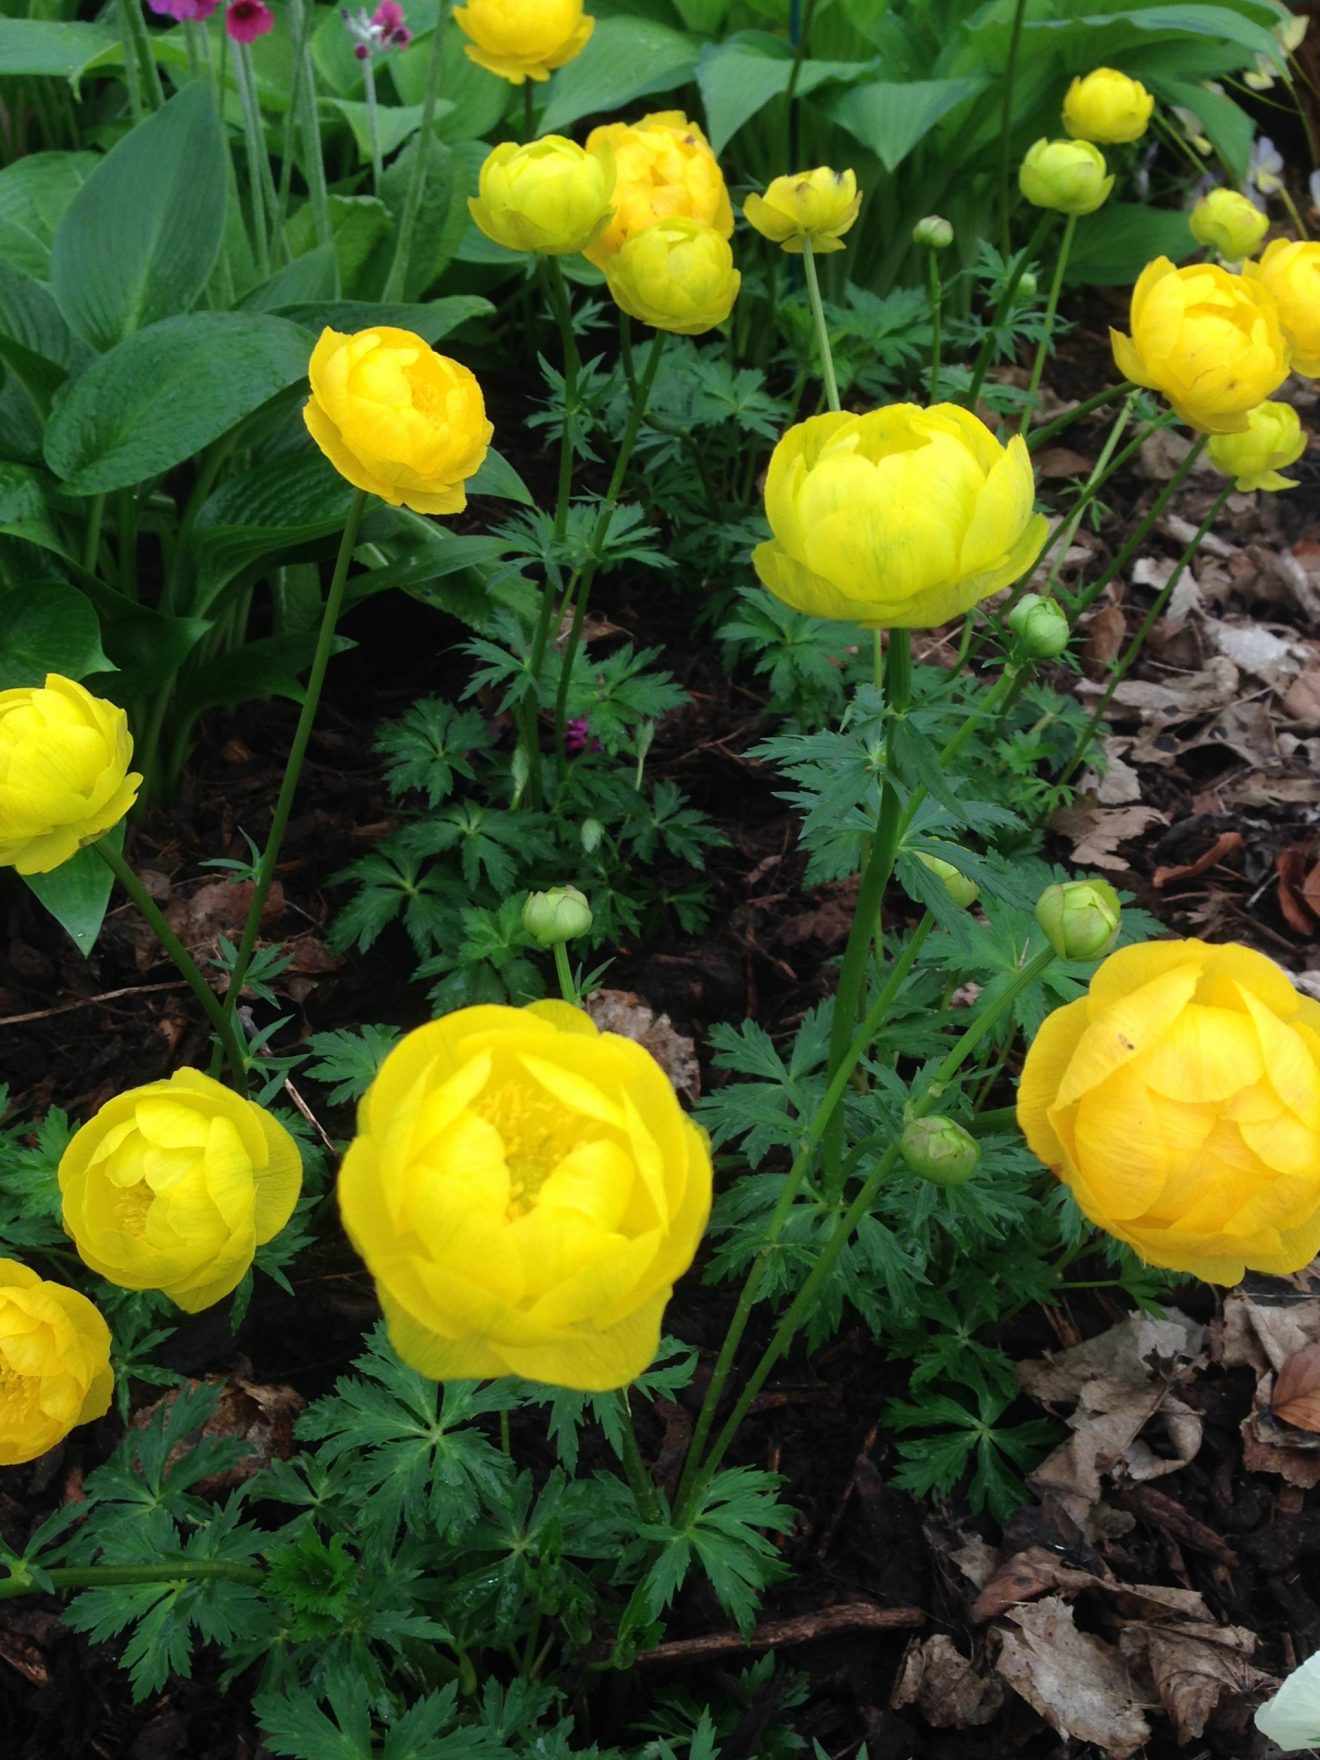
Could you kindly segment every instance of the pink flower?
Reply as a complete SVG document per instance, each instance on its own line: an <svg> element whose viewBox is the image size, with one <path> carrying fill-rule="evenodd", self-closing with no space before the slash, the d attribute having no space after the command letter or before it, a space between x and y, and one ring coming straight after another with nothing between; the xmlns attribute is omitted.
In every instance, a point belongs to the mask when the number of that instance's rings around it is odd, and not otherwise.
<svg viewBox="0 0 1320 1760"><path fill-rule="evenodd" d="M258 38L274 29L276 17L263 0L230 0L225 17L225 28L231 39L240 44L250 44Z"/></svg>
<svg viewBox="0 0 1320 1760"><path fill-rule="evenodd" d="M219 4L219 0L147 0L151 10L158 15L171 17L180 22L191 21L201 22L209 18Z"/></svg>
<svg viewBox="0 0 1320 1760"><path fill-rule="evenodd" d="M563 741L565 755L576 756L584 751L599 752L602 748L599 739L590 734L589 719L585 716L568 719L565 723Z"/></svg>
<svg viewBox="0 0 1320 1760"><path fill-rule="evenodd" d="M372 15L371 22L380 29L383 35L390 36L405 24L404 10L398 0L382 0L380 4Z"/></svg>

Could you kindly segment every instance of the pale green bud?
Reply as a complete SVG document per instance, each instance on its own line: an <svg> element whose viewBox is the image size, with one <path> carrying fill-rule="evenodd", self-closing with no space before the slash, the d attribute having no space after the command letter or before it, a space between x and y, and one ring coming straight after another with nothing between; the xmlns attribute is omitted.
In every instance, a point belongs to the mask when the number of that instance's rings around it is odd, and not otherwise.
<svg viewBox="0 0 1320 1760"><path fill-rule="evenodd" d="M915 851L917 859L941 880L954 903L964 909L970 908L979 896L979 887L950 861L921 851Z"/></svg>
<svg viewBox="0 0 1320 1760"><path fill-rule="evenodd" d="M1038 279L1032 271L1026 269L1019 278L1012 297L1012 304L1017 305L1026 305L1035 299L1038 291Z"/></svg>
<svg viewBox="0 0 1320 1760"><path fill-rule="evenodd" d="M591 908L585 896L576 888L570 885L530 894L523 908L522 919L524 930L542 947L549 947L578 938L590 930L593 919Z"/></svg>
<svg viewBox="0 0 1320 1760"><path fill-rule="evenodd" d="M1007 622L1024 654L1034 659L1053 659L1063 652L1068 645L1070 629L1066 614L1055 600L1027 592L1008 615Z"/></svg>
<svg viewBox="0 0 1320 1760"><path fill-rule="evenodd" d="M952 244L954 237L954 231L951 222L939 215L933 214L924 217L915 224L913 231L913 241L919 245L936 250L944 250Z"/></svg>
<svg viewBox="0 0 1320 1760"><path fill-rule="evenodd" d="M900 1152L910 1171L938 1185L952 1186L964 1184L972 1178L979 1162L980 1152L978 1144L964 1128L947 1117L933 1116L911 1120L905 1127L899 1141Z"/></svg>
<svg viewBox="0 0 1320 1760"><path fill-rule="evenodd" d="M1097 878L1050 885L1040 896L1035 911L1037 923L1056 953L1063 959L1077 961L1099 960L1109 952L1117 940L1122 909L1117 893L1107 881Z"/></svg>

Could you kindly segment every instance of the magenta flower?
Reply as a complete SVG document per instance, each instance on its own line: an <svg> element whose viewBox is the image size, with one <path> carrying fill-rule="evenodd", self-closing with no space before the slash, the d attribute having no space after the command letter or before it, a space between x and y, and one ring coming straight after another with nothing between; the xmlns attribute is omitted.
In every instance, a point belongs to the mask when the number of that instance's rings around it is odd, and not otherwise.
<svg viewBox="0 0 1320 1760"><path fill-rule="evenodd" d="M151 10L158 15L171 17L180 22L202 22L209 18L219 4L219 0L147 0Z"/></svg>
<svg viewBox="0 0 1320 1760"><path fill-rule="evenodd" d="M602 749L599 739L590 734L589 718L582 716L568 719L565 723L563 741L565 754L570 757L580 755L583 751L598 752Z"/></svg>
<svg viewBox="0 0 1320 1760"><path fill-rule="evenodd" d="M275 18L273 13L263 0L230 0L225 17L225 28L231 39L240 44L252 44L257 38L274 30Z"/></svg>
<svg viewBox="0 0 1320 1760"><path fill-rule="evenodd" d="M405 11L398 0L382 0L377 10L369 16L363 7L352 13L346 8L340 12L345 28L355 40L354 54L361 60L386 53L390 48L406 48L413 37L405 23Z"/></svg>

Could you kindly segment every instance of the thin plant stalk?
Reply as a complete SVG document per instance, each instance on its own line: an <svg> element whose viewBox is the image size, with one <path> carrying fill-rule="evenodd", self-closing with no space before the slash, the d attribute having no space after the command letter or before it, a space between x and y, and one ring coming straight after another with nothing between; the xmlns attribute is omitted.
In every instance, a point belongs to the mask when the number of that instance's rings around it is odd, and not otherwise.
<svg viewBox="0 0 1320 1760"><path fill-rule="evenodd" d="M263 167L269 175L264 137L253 76L246 45L236 44L234 55L235 78L243 114L254 254L259 278L265 280L270 275L270 257L268 233L268 215Z"/></svg>
<svg viewBox="0 0 1320 1760"><path fill-rule="evenodd" d="M653 1523L659 1520L661 1513L660 1502L654 1482L645 1465L637 1439L627 1389L623 1388L617 1391L615 1398L621 1422L621 1441L620 1458L641 1519L646 1523Z"/></svg>
<svg viewBox="0 0 1320 1760"><path fill-rule="evenodd" d="M319 120L314 63L309 40L304 40L301 53L302 77L298 90L297 101L300 111L298 122L302 143L304 173L307 180L309 201L318 245L333 244L333 234Z"/></svg>
<svg viewBox="0 0 1320 1760"><path fill-rule="evenodd" d="M124 63L124 75L131 120L135 124L143 118L144 110L136 42L131 14L137 0L117 0L116 11Z"/></svg>
<svg viewBox="0 0 1320 1760"><path fill-rule="evenodd" d="M290 32L293 40L293 81L285 114L282 136L280 173L274 227L276 242L285 251L284 228L290 205L296 140L303 88L308 71L304 53L310 39L311 7L302 0L288 0Z"/></svg>
<svg viewBox="0 0 1320 1760"><path fill-rule="evenodd" d="M11 1576L0 1581L0 1601L47 1592L47 1585L55 1591L208 1580L260 1587L266 1579L261 1571L224 1560L177 1559L142 1565L104 1565L54 1568L41 1571L41 1583L28 1574L21 1563Z"/></svg>
<svg viewBox="0 0 1320 1760"><path fill-rule="evenodd" d="M406 278L411 255L413 237L425 191L436 107L443 68L444 37L449 14L448 4L441 0L429 55L416 150L411 167L392 261L381 298L386 304L404 298Z"/></svg>
<svg viewBox="0 0 1320 1760"><path fill-rule="evenodd" d="M86 571L95 574L97 567L101 533L107 492L103 491L93 496L90 501L84 537L82 564Z"/></svg>
<svg viewBox="0 0 1320 1760"><path fill-rule="evenodd" d="M999 226L1002 252L1007 255L1010 241L1011 185L1013 114L1020 49L1026 10L1026 0L1016 0L1012 23L1008 55L1003 78L1003 99L1000 136L999 190Z"/></svg>
<svg viewBox="0 0 1320 1760"><path fill-rule="evenodd" d="M939 399L941 359L942 282L937 250L927 246L928 281L932 318L932 346L929 385L929 402L934 405Z"/></svg>
<svg viewBox="0 0 1320 1760"><path fill-rule="evenodd" d="M681 1528L690 1519L769 1374L813 1309L819 1291L860 1222L869 1214L875 1197L898 1163L899 1153L896 1143L885 1152L832 1232L806 1281L789 1307L753 1371L742 1386L739 1398L705 1459L691 1472L687 1491L675 1511L673 1526ZM919 1097L912 1102L910 1116L919 1119L929 1112L968 1057L1024 989L1035 983L1057 956L1047 947L1031 959L992 1004L976 1017L944 1059Z"/></svg>
<svg viewBox="0 0 1320 1760"><path fill-rule="evenodd" d="M367 491L358 490L349 509L326 600L300 712L266 842L258 868L252 896L231 974L224 1007L229 1018L237 1007L258 934L261 918L274 876L310 738L333 645L351 561L368 499Z"/></svg>
<svg viewBox="0 0 1320 1760"><path fill-rule="evenodd" d="M1171 499L1181 487L1207 444L1207 435L1198 435L1185 457L1120 551L1096 581L1087 586L1069 606L1070 614L1073 623L1081 615L1134 556Z"/></svg>
<svg viewBox="0 0 1320 1760"><path fill-rule="evenodd" d="M802 255L807 291L817 336L822 379L829 409L837 413L841 407L827 326L821 296L817 268L810 238L804 236Z"/></svg>
<svg viewBox="0 0 1320 1760"><path fill-rule="evenodd" d="M797 168L800 129L798 111L795 103L796 95L808 49L810 34L817 0L806 0L798 27L794 51L794 58L785 92L785 112L788 119L788 132L790 168Z"/></svg>
<svg viewBox="0 0 1320 1760"><path fill-rule="evenodd" d="M204 1010L216 1034L224 1059L228 1062L235 1087L240 1094L246 1094L247 1057L238 1037L231 1014L221 1003L197 965L121 852L107 839L90 845L107 865L144 918Z"/></svg>
<svg viewBox="0 0 1320 1760"><path fill-rule="evenodd" d="M637 390L604 499L590 539L587 559L570 579L561 611L573 604L573 620L565 647L555 709L555 758L561 782L567 774L567 759L564 742L569 690L591 588L602 558L601 554L618 501L669 332L657 328L638 381Z"/></svg>
<svg viewBox="0 0 1320 1760"><path fill-rule="evenodd" d="M1025 436L1029 433L1031 421L1054 326L1066 268L1076 230L1077 215L1069 214L1060 243L1046 306L1042 331L1034 359L1020 431Z"/></svg>
<svg viewBox="0 0 1320 1760"><path fill-rule="evenodd" d="M535 104L533 82L529 79L525 79L522 86L523 141L528 144L536 138Z"/></svg>
<svg viewBox="0 0 1320 1760"><path fill-rule="evenodd" d="M1009 311L1022 276L1041 245L1052 220L1051 213L1044 213L1026 245L1014 256L991 321L974 362L972 379L965 397L965 407L974 412L990 365L995 338Z"/></svg>
<svg viewBox="0 0 1320 1760"><path fill-rule="evenodd" d="M1125 379L1117 384L1093 396L1055 419L1044 427L1034 430L1029 437L1029 448L1034 451L1047 444L1057 435L1095 411L1112 403L1120 401L1139 388L1133 386L1131 382Z"/></svg>
<svg viewBox="0 0 1320 1760"><path fill-rule="evenodd" d="M370 49L362 63L372 175L372 190L375 197L380 198L383 175L383 161L380 142L379 121L374 62L374 58ZM425 149L426 141L419 139L419 154Z"/></svg>

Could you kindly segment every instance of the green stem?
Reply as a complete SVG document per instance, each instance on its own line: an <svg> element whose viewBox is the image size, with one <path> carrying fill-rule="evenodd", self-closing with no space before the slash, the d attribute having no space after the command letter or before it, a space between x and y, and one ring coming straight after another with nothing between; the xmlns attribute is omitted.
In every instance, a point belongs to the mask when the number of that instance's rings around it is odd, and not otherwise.
<svg viewBox="0 0 1320 1760"><path fill-rule="evenodd" d="M84 569L89 573L96 574L101 532L107 493L101 492L92 497L89 505L87 525L85 529L82 562Z"/></svg>
<svg viewBox="0 0 1320 1760"><path fill-rule="evenodd" d="M833 361L828 329L823 308L815 259L810 237L804 237L802 255L809 301L817 336L822 379L830 411L839 412L841 407Z"/></svg>
<svg viewBox="0 0 1320 1760"><path fill-rule="evenodd" d="M1210 528L1222 510L1235 485L1230 480L1223 488L1180 557L1174 569L1152 603L1132 640L1111 671L1110 677L1092 715L1076 743L1071 757L1055 783L1056 790L1064 788L1082 763L1117 689L1140 653L1151 631Z"/></svg>
<svg viewBox="0 0 1320 1760"><path fill-rule="evenodd" d="M377 97L373 58L370 48L363 63L363 72L372 175L372 193L379 200L383 175L383 162L380 145ZM425 139L420 139L419 152L426 149Z"/></svg>
<svg viewBox="0 0 1320 1760"><path fill-rule="evenodd" d="M141 90L141 80L132 15L136 0L117 0L116 11L124 64L124 74L131 120L135 124L143 118L143 104Z"/></svg>
<svg viewBox="0 0 1320 1760"><path fill-rule="evenodd" d="M1046 306L1042 331L1035 355L1020 431L1024 437L1029 433L1031 420L1056 317L1065 272L1077 225L1077 215L1068 214L1059 248Z"/></svg>
<svg viewBox="0 0 1320 1760"><path fill-rule="evenodd" d="M243 114L254 254L259 278L265 281L270 272L267 210L262 170L266 155L261 120L247 46L236 43L234 55L235 76Z"/></svg>
<svg viewBox="0 0 1320 1760"><path fill-rule="evenodd" d="M674 1513L673 1526L680 1529L690 1518L770 1372L812 1310L819 1291L860 1221L868 1214L876 1194L899 1160L896 1144L883 1155L833 1232L747 1381L707 1457L692 1474L687 1493ZM936 1071L932 1081L912 1104L909 1117L922 1118L939 1100L950 1081L983 1038L1011 1007L1019 994L1041 976L1055 958L1054 950L1047 947L1030 960L1005 990L969 1026Z"/></svg>
<svg viewBox="0 0 1320 1760"><path fill-rule="evenodd" d="M137 875L120 852L110 842L102 840L91 846L111 870L140 912L204 1010L213 1027L239 1093L246 1093L247 1058L236 1033L232 1019L218 999L195 962L148 893Z"/></svg>
<svg viewBox="0 0 1320 1760"><path fill-rule="evenodd" d="M298 127L302 140L303 162L315 232L318 245L332 245L334 235L329 206L329 195L325 172L319 116L314 63L308 34L304 39L301 53L302 77L298 90ZM314 15L309 5L309 35Z"/></svg>
<svg viewBox="0 0 1320 1760"><path fill-rule="evenodd" d="M937 250L927 247L928 281L931 305L933 336L929 386L929 402L934 405L939 399L941 352L942 284Z"/></svg>
<svg viewBox="0 0 1320 1760"><path fill-rule="evenodd" d="M1117 384L1091 397L1043 427L1032 432L1029 439L1030 450L1035 451L1046 444L1057 435L1095 411L1127 397L1140 390L1125 379Z"/></svg>
<svg viewBox="0 0 1320 1760"><path fill-rule="evenodd" d="M1197 436L1184 460L1166 484L1147 513L1117 555L1097 579L1081 592L1070 607L1073 622L1090 605L1127 564L1136 553L1172 497L1180 489L1207 443L1207 436L1203 434Z"/></svg>
<svg viewBox="0 0 1320 1760"><path fill-rule="evenodd" d="M287 250L284 229L291 196L296 134L306 71L304 52L310 38L309 24L312 8L301 0L288 0L289 27L294 46L293 81L284 118L281 149L281 162L274 227L276 241L282 254Z"/></svg>
<svg viewBox="0 0 1320 1760"><path fill-rule="evenodd" d="M568 772L564 740L569 689L591 587L601 560L601 552L617 503L669 332L657 330L646 358L605 497L592 532L586 561L572 576L565 594L564 608L573 601L573 620L564 653L555 709L555 758L561 782Z"/></svg>
<svg viewBox="0 0 1320 1760"><path fill-rule="evenodd" d="M404 297L407 271L411 254L413 236L426 186L435 113L443 65L444 38L448 17L448 5L441 0L432 41L424 90L416 153L412 164L393 258L382 296L385 304Z"/></svg>
<svg viewBox="0 0 1320 1760"><path fill-rule="evenodd" d="M876 936L883 898L896 858L901 818L900 800L892 773L887 765L875 834L863 873L849 936L846 944L833 1009L827 1070L831 1078L845 1060L855 1030L872 939ZM891 629L886 659L885 678L888 716L896 719L907 713L911 683L910 639L908 630ZM826 1191L834 1192L841 1178L843 1142L843 1114L835 1114L824 1141Z"/></svg>
<svg viewBox="0 0 1320 1760"><path fill-rule="evenodd" d="M881 991L858 1030L810 1122L766 1228L766 1234L744 1282L734 1314L722 1344L691 1439L676 1501L681 1503L694 1476L735 1357L755 1305L764 1276L831 1118L835 1115L851 1077L907 977L935 921L928 911L914 930Z"/></svg>
<svg viewBox="0 0 1320 1760"><path fill-rule="evenodd" d="M367 492L359 489L349 509L323 613L300 712L230 980L224 1006L227 1019L231 1018L238 1004L258 934L262 914L271 887L310 738L333 645L352 556L368 500Z"/></svg>
<svg viewBox="0 0 1320 1760"><path fill-rule="evenodd" d="M45 1580L55 1591L203 1580L217 1580L261 1588L266 1579L261 1571L222 1560L179 1560L154 1564L59 1567L42 1572ZM0 1582L0 1601L47 1592L46 1588L28 1576L16 1573Z"/></svg>
<svg viewBox="0 0 1320 1760"><path fill-rule="evenodd" d="M523 135L524 143L529 143L535 139L535 108L533 82L529 79L524 79L522 87Z"/></svg>
<svg viewBox="0 0 1320 1760"><path fill-rule="evenodd" d="M965 407L974 412L989 367L996 338L1010 308L1021 278L1040 246L1051 223L1052 214L1044 213L1025 247L1014 257L989 326L983 339L974 364L972 380L966 395Z"/></svg>
<svg viewBox="0 0 1320 1760"><path fill-rule="evenodd" d="M659 1520L661 1513L660 1500L653 1480L645 1465L637 1439L626 1387L616 1392L617 1407L621 1418L621 1441L620 1458L641 1519L646 1523L653 1523Z"/></svg>
<svg viewBox="0 0 1320 1760"><path fill-rule="evenodd" d="M553 955L557 979L563 1000L573 1006L581 1006L581 995L573 974L566 944L558 941L553 948Z"/></svg>
<svg viewBox="0 0 1320 1760"><path fill-rule="evenodd" d="M1001 249L1004 255L1008 253L1010 242L1011 184L1013 132L1013 109L1021 41L1026 11L1026 0L1016 0L1007 61L1004 74L1000 145L999 186L1000 206L999 220Z"/></svg>

